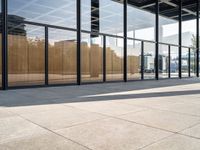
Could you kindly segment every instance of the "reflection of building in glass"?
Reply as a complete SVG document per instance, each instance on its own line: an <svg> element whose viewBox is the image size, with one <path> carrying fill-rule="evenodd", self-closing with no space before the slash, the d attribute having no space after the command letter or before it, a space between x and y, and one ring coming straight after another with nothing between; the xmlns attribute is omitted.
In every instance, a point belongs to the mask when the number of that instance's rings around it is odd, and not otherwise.
<svg viewBox="0 0 200 150"><path fill-rule="evenodd" d="M162 73L169 71L168 70L168 62L169 64L168 56L163 55L159 55L159 57L158 61L159 59L158 63L159 67L159 72Z"/></svg>
<svg viewBox="0 0 200 150"><path fill-rule="evenodd" d="M171 70L170 69L171 73L177 73L178 69L178 61L179 63L178 58L175 58L171 60L170 68Z"/></svg>
<svg viewBox="0 0 200 150"><path fill-rule="evenodd" d="M8 33L14 35L19 35L26 36L25 24L22 22L26 19L25 18L15 15L8 15L8 21L9 19L8 24Z"/></svg>
<svg viewBox="0 0 200 150"><path fill-rule="evenodd" d="M153 55L151 54L145 54L144 57L144 72L149 73L155 72L154 71L154 66L155 68L154 64L154 60L155 62Z"/></svg>
<svg viewBox="0 0 200 150"><path fill-rule="evenodd" d="M182 71L187 72L188 72L189 60L189 58L188 53L182 56Z"/></svg>

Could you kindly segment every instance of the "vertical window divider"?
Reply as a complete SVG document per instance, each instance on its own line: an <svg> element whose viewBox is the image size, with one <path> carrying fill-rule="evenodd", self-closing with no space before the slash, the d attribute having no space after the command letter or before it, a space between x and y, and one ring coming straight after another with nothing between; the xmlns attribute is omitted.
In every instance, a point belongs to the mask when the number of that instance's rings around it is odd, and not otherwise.
<svg viewBox="0 0 200 150"><path fill-rule="evenodd" d="M124 82L127 82L127 0L124 0Z"/></svg>
<svg viewBox="0 0 200 150"><path fill-rule="evenodd" d="M48 60L49 58L48 57L49 49L48 51L49 47L48 45L49 43L49 39L48 26L45 26L45 85L48 86L49 84L49 70L48 63L49 65Z"/></svg>
<svg viewBox="0 0 200 150"><path fill-rule="evenodd" d="M1 1L2 3L2 88L3 90L7 90L8 86L8 59L7 61L8 57L8 47L7 43L8 39L7 22L7 0L3 0Z"/></svg>
<svg viewBox="0 0 200 150"><path fill-rule="evenodd" d="M179 77L181 80L182 76L182 0L180 0L179 5Z"/></svg>
<svg viewBox="0 0 200 150"><path fill-rule="evenodd" d="M188 53L189 51L188 56L188 76L191 77L191 48L188 48Z"/></svg>
<svg viewBox="0 0 200 150"><path fill-rule="evenodd" d="M81 85L81 0L77 0L77 9L76 7L77 11L77 84L80 85Z"/></svg>
<svg viewBox="0 0 200 150"><path fill-rule="evenodd" d="M155 77L157 81L159 78L159 0L157 0L156 3L156 29L155 33L156 31L155 35L156 43L155 48L156 46L155 55Z"/></svg>
<svg viewBox="0 0 200 150"><path fill-rule="evenodd" d="M141 79L144 80L144 41L141 41Z"/></svg>
<svg viewBox="0 0 200 150"><path fill-rule="evenodd" d="M168 77L171 78L171 47L172 46L168 45L168 58L169 56L168 61L169 61L168 64Z"/></svg>
<svg viewBox="0 0 200 150"><path fill-rule="evenodd" d="M104 34L103 39L103 82L106 82L106 37Z"/></svg>
<svg viewBox="0 0 200 150"><path fill-rule="evenodd" d="M200 51L199 47L200 43L199 45L199 39L200 41L199 36L199 30L200 32L199 27L200 27L199 24L199 13L200 9L199 6L200 8L199 1L200 0L197 0L197 6L196 10L197 14L197 22L196 20L197 28L197 33L196 37L197 35L196 40L197 40L196 45L196 76L199 77L199 49Z"/></svg>

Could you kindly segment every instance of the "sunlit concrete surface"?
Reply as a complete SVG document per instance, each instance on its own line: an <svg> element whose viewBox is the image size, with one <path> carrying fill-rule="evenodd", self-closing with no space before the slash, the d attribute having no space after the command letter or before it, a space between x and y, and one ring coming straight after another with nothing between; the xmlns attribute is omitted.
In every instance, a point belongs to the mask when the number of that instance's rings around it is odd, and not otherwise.
<svg viewBox="0 0 200 150"><path fill-rule="evenodd" d="M117 83L95 84L78 86L56 87L28 89L23 89L4 91L0 91L0 150L200 150L200 79L170 79L172 80L148 81L143 81L123 83Z"/></svg>

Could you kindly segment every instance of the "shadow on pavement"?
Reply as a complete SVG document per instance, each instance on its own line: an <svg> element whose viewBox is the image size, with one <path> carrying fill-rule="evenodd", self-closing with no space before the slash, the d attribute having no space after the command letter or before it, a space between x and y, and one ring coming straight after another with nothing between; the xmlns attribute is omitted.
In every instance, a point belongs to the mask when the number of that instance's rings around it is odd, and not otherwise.
<svg viewBox="0 0 200 150"><path fill-rule="evenodd" d="M194 90L182 91L179 85L188 85L193 84L200 83L200 79L195 78L191 79L181 79L183 80L177 79L164 80L154 81L142 81L123 83L125 82L117 83L94 84L78 86L52 87L45 88L23 89L3 91L0 92L0 107L4 107L27 106L38 105L57 104L66 103L80 102L93 101L105 101L109 100L130 99L138 99L145 98L173 96L186 95L191 95L200 94L200 90ZM179 90L178 88L177 91L158 92L129 94L119 94L115 95L115 93L120 92L136 91L138 90L151 89L169 87L173 86L179 86ZM102 94L110 94L108 95L100 95Z"/></svg>

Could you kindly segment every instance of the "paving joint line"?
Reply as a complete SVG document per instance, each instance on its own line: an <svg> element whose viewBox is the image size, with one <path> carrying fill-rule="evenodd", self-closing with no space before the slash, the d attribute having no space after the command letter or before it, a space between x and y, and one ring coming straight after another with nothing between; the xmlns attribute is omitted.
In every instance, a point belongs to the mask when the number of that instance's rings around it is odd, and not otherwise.
<svg viewBox="0 0 200 150"><path fill-rule="evenodd" d="M174 113L185 115L190 116L196 117L200 118L200 115L196 115L184 113L180 112L172 111L165 109L161 109L153 107L139 105L137 104L130 104L126 102L117 102L120 103L124 103L134 106L136 106L149 109L156 110L164 111Z"/></svg>
<svg viewBox="0 0 200 150"><path fill-rule="evenodd" d="M191 126L178 131L171 131L166 129L160 128L153 126L152 126L145 124L140 123L128 120L121 118L116 117L118 116L112 116L100 113L87 110L79 108L73 106L69 106L80 110L82 110L87 111L93 113L95 113L109 117L107 118L101 119L99 120L104 120L110 118L121 120L131 123L132 123L144 126L155 129L163 131L173 133L171 134L176 134L183 135L178 132L181 132L182 130L186 130L186 129L191 127L192 126L194 126L200 124L200 122L196 123L192 125ZM188 137L196 139L200 139L198 138L192 137L188 136ZM145 110L140 110L142 111L138 111L138 112L147 111ZM92 121L88 123L94 122L95 121ZM136 111L135 113L137 113ZM120 114L119 116L121 116ZM187 136L186 134L185 136Z"/></svg>
<svg viewBox="0 0 200 150"><path fill-rule="evenodd" d="M121 120L131 123L132 123L144 126L156 129L161 130L166 132L175 133L177 133L172 131L171 131L160 128L154 127L149 125L143 124L128 120L120 118L119 118L116 116L112 116L104 114L97 112L95 112L83 109L72 106L71 107L78 109L87 111L93 113L95 113L109 117L106 119L110 118ZM145 111L144 109L143 111ZM119 114L118 116L120 116ZM105 119L107 118L103 118Z"/></svg>
<svg viewBox="0 0 200 150"><path fill-rule="evenodd" d="M164 140L172 136L176 135L180 135L194 139L195 139L199 140L200 138L195 138L197 137L190 136L183 134L180 133L180 132L185 130L189 128L197 125L200 124L200 123L195 123L197 124L191 125L191 126L181 130L176 133L170 135L166 137L162 138L157 141L151 143L145 146L138 149L136 150L141 150L154 144L159 143L159 142Z"/></svg>
<svg viewBox="0 0 200 150"><path fill-rule="evenodd" d="M47 128L32 121L28 119L23 117L24 116L19 115L18 116L27 121L40 127L43 128L43 129L48 131L56 135L61 137L66 140L71 141L71 142L83 147L89 150L94 150L78 142L64 136L63 135L53 131L53 130Z"/></svg>

